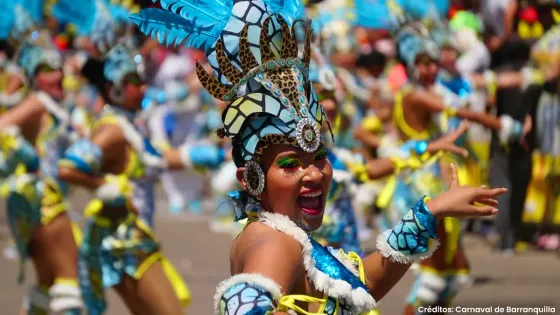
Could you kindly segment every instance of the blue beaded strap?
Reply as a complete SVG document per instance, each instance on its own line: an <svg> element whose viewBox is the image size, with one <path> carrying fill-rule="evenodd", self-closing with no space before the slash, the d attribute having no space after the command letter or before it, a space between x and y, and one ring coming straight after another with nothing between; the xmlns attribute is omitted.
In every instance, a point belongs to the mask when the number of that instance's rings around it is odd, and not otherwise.
<svg viewBox="0 0 560 315"><path fill-rule="evenodd" d="M386 231L379 236L377 240L377 248L382 255L392 261L407 264L422 260L432 255L439 244L436 239L433 245L429 245L429 239L435 239L437 223L435 218L430 212L426 205L429 198L424 196L401 220L394 229Z"/></svg>
<svg viewBox="0 0 560 315"><path fill-rule="evenodd" d="M419 156L423 155L427 150L428 148L428 141L416 141L414 145L414 149L416 154Z"/></svg>

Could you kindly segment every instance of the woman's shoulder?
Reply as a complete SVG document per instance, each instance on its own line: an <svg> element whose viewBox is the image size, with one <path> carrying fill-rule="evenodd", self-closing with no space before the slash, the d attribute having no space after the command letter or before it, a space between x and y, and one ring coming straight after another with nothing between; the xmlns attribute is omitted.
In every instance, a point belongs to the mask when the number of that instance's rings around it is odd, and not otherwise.
<svg viewBox="0 0 560 315"><path fill-rule="evenodd" d="M235 265L239 264L243 266L251 265L256 262L265 263L269 261L280 268L284 263L294 264L303 263L303 257L301 251L301 245L292 237L282 232L276 230L260 222L255 222L248 225L234 242L232 247L231 256L232 263Z"/></svg>

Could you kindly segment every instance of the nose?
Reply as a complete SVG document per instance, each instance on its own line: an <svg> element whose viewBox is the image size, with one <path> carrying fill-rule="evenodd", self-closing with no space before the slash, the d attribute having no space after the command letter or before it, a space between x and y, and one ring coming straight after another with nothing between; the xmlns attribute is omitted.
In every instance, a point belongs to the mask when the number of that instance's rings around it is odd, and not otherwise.
<svg viewBox="0 0 560 315"><path fill-rule="evenodd" d="M323 178L323 173L316 165L312 164L305 169L305 173L303 179L304 183L317 184L321 183L321 182Z"/></svg>

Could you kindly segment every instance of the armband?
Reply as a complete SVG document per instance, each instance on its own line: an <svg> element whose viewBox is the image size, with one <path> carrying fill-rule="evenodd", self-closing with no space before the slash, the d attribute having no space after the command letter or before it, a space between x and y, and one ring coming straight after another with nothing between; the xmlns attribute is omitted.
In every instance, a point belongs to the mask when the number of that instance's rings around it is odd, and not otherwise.
<svg viewBox="0 0 560 315"><path fill-rule="evenodd" d="M381 255L394 262L409 264L422 260L431 256L439 244L436 239L434 246L428 246L429 239L435 239L437 223L435 218L430 212L426 205L429 198L425 196L401 219L401 222L396 227L381 234L377 239L377 248Z"/></svg>
<svg viewBox="0 0 560 315"><path fill-rule="evenodd" d="M214 300L215 314L224 315L264 315L275 310L274 301L279 301L282 295L280 287L277 283L270 279L258 274L238 274L222 282L218 285Z"/></svg>

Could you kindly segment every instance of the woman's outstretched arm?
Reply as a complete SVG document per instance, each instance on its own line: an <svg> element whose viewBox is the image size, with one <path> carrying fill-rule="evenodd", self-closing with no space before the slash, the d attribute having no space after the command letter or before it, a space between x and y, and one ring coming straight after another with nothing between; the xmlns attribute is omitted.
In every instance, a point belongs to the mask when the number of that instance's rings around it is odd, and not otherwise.
<svg viewBox="0 0 560 315"><path fill-rule="evenodd" d="M458 185L457 172L454 166L452 166L452 177L450 189L433 199L423 198L417 203L394 229L386 231L377 238L377 251L363 259L363 263L366 275L366 284L377 302L384 297L404 275L413 262L421 260L430 256L437 246L428 246L428 241L435 238L437 223L444 217L458 217L489 216L497 213L497 202L495 197L506 192L505 188L486 189ZM403 243L398 239L402 237L401 232L407 240ZM475 202L482 204L481 208L473 205Z"/></svg>

